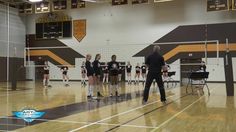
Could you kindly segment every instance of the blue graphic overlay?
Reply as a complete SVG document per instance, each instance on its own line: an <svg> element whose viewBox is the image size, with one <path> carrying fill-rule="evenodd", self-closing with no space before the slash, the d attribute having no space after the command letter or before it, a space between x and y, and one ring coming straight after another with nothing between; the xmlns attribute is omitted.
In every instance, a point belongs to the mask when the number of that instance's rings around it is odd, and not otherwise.
<svg viewBox="0 0 236 132"><path fill-rule="evenodd" d="M13 114L14 115L19 118L20 118L29 123L32 122L36 119L41 117L46 113L44 112L39 112L33 109L25 109L21 111L14 111Z"/></svg>

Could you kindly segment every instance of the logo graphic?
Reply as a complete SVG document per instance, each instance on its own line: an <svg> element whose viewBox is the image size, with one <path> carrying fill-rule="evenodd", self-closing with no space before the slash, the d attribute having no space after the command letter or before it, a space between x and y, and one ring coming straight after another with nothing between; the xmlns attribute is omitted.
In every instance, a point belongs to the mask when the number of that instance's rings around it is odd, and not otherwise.
<svg viewBox="0 0 236 132"><path fill-rule="evenodd" d="M25 121L29 123L32 122L37 118L38 118L42 117L45 113L46 112L41 112L37 111L34 109L33 109L27 108L29 109L24 109L21 111L14 111L13 114L14 115L19 118L21 118Z"/></svg>

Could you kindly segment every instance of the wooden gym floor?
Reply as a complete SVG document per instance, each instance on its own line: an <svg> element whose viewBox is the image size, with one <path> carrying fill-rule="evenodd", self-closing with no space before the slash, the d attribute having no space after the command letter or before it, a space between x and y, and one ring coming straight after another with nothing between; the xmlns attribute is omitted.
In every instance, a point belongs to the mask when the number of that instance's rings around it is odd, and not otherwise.
<svg viewBox="0 0 236 132"><path fill-rule="evenodd" d="M97 132L112 131L123 132L127 131L144 132L160 131L165 132L231 132L236 131L236 97L226 97L226 90L224 84L209 84L211 95L186 94L185 89L178 86L174 88L170 88L166 89L167 103L165 106L160 102L158 90L152 87L148 104L144 105L141 104L143 86L141 83L138 85L132 85L122 84L122 95L118 98L114 97L112 98L108 97L108 88L105 84L103 88L103 93L106 97L102 98L99 100L87 100L86 94L87 90L86 87L82 87L79 82L70 82L70 87L64 87L61 82L52 82L52 88L44 91L41 82L34 82L29 81L25 82L19 82L18 85L19 89L16 91L6 91L6 83L0 83L0 131L39 132L65 132L86 131ZM27 107L34 108L39 111L47 112L42 118L38 119L30 124L25 123L24 121L13 116L11 111L19 111Z"/></svg>

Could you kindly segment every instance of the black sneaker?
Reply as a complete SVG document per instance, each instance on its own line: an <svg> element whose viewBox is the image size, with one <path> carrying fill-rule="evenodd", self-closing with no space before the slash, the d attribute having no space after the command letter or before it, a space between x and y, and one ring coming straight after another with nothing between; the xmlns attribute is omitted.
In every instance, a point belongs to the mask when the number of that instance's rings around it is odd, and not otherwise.
<svg viewBox="0 0 236 132"><path fill-rule="evenodd" d="M166 100L161 100L161 101L164 105L168 103L167 102Z"/></svg>
<svg viewBox="0 0 236 132"><path fill-rule="evenodd" d="M142 100L142 104L145 105L147 104L147 101Z"/></svg>
<svg viewBox="0 0 236 132"><path fill-rule="evenodd" d="M100 97L105 97L99 92L97 92L97 96Z"/></svg>
<svg viewBox="0 0 236 132"><path fill-rule="evenodd" d="M120 96L116 90L116 93L115 93L117 97L121 97Z"/></svg>

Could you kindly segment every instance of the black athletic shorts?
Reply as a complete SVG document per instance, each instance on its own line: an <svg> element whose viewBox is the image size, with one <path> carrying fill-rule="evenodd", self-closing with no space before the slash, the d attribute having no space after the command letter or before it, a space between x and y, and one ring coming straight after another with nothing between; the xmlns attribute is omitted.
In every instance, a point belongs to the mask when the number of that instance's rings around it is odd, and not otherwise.
<svg viewBox="0 0 236 132"><path fill-rule="evenodd" d="M63 73L63 75L67 75L67 71L63 71L62 75Z"/></svg>

